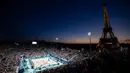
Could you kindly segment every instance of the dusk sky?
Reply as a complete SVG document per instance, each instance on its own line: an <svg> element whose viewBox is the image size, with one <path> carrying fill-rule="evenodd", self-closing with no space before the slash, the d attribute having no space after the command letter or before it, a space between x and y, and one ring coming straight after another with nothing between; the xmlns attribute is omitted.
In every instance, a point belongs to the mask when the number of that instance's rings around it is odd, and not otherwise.
<svg viewBox="0 0 130 73"><path fill-rule="evenodd" d="M31 0L10 0L2 4L1 14L1 20L0 25L1 23L0 30L0 40L11 40L9 39L15 40L19 40L36 39L41 40L54 41L56 37L60 39L58 41L62 42L73 43L88 43L89 41L88 32L92 32L92 42L96 44L101 36L104 23L103 8L102 4L103 0L35 0L37 1ZM127 39L130 39L130 4L129 0L109 0L109 2L107 2L107 9L110 21L110 23L112 27L116 37L118 37L119 41L122 42Z"/></svg>

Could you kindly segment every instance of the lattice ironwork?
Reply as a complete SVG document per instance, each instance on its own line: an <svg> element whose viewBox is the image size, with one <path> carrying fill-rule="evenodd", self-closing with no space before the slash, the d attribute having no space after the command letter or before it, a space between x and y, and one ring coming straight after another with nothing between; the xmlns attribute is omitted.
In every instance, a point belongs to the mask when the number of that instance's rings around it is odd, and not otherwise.
<svg viewBox="0 0 130 73"><path fill-rule="evenodd" d="M120 46L119 42L118 41L117 37L115 37L114 32L113 34L112 27L111 28L110 23L107 11L106 6L106 4L103 4L104 14L104 26L102 35L97 46L97 48L101 48L100 49L104 48L108 48L108 46L105 45L111 44L109 47L110 48L119 48ZM109 36L108 37L108 35L109 35ZM112 47L110 47L110 46L111 46Z"/></svg>

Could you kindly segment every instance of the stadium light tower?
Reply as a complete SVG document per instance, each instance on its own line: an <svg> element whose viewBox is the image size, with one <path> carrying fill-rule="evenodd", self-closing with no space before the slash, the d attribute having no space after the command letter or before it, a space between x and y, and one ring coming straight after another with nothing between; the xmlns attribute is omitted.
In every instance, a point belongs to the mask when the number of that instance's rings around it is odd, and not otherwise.
<svg viewBox="0 0 130 73"><path fill-rule="evenodd" d="M57 43L59 39L59 38L54 39L56 40L56 47L58 47L58 43Z"/></svg>
<svg viewBox="0 0 130 73"><path fill-rule="evenodd" d="M91 32L88 32L88 34L90 41L90 54L91 52Z"/></svg>

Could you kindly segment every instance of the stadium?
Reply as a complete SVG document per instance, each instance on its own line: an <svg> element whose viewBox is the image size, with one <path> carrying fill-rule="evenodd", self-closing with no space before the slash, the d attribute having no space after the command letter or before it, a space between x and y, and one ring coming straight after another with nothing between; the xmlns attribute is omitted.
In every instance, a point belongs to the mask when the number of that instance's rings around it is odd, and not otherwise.
<svg viewBox="0 0 130 73"><path fill-rule="evenodd" d="M35 44L30 44L31 47L26 46L26 44L24 44L24 47L20 45L20 42L19 45L14 45L13 47L12 43L10 47L8 44L8 48L6 43L6 47L8 49L5 49L5 50L1 52L1 57L2 55L0 62L1 63L0 66L0 73L2 72L19 73L34 73L45 72L47 73L48 71L52 71L52 69L55 70L59 69L64 70L64 66L66 68L68 65L73 66L74 63L78 63L82 61L83 60L87 59L88 57L83 56L83 52L80 50L72 49L65 47L67 48L59 48L52 46L46 46L45 48L45 45L38 47L36 46L39 44L35 45L37 44L33 45ZM4 44L3 46L5 46Z"/></svg>
<svg viewBox="0 0 130 73"><path fill-rule="evenodd" d="M70 61L65 61L57 57L52 56L54 55L48 54L46 56L36 57L31 57L33 58L22 56L21 55L20 64L20 73L22 72L23 73L35 73L39 71L48 69L56 67L70 63L68 62Z"/></svg>
<svg viewBox="0 0 130 73"><path fill-rule="evenodd" d="M112 53L108 51L100 52L96 52L96 50L93 50L93 51L90 55L89 51L82 47L84 46L76 44L76 45L71 44L70 48L68 45L68 48L65 44L63 45L60 43L55 43L58 45L50 45L51 43L48 45L48 43L43 44L45 45L39 43L37 44L28 44L24 44L16 42L20 45L13 44L13 43L9 45L10 44L4 44L0 46L0 48L2 48L5 50L1 50L0 57L0 73L85 73L87 72L94 73L94 72L98 73L105 70L112 71L115 67L118 71L123 70L121 71L125 71L129 70L127 68L129 60L128 61L127 56L129 56L127 49L124 48L120 50L124 51L122 53L117 51L117 52ZM114 57L112 57L107 56L106 54L104 55L103 56L104 52L108 52L110 55L114 55ZM89 43L87 46L85 43L86 48L90 46ZM94 43L92 46L92 47L96 47ZM107 66L104 62L109 63ZM72 49L74 48L80 48L78 49ZM101 72L103 73L107 72L105 71L106 72ZM71 47L72 45L73 47L73 48ZM112 58L113 58L115 59L113 60ZM119 68L121 67L122 69ZM126 46L128 46L127 44ZM118 61L115 61L116 60Z"/></svg>

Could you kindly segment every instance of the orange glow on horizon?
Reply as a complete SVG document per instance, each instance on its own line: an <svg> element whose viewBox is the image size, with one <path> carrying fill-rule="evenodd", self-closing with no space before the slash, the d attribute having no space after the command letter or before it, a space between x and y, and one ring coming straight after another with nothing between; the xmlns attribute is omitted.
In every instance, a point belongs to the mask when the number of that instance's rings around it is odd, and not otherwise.
<svg viewBox="0 0 130 73"><path fill-rule="evenodd" d="M68 43L73 44L71 43L80 44L86 44L90 43L90 40L69 40L71 41L66 41L63 43ZM98 40L92 40L91 43L93 44L94 43L98 43Z"/></svg>
<svg viewBox="0 0 130 73"><path fill-rule="evenodd" d="M73 44L89 44L90 42L90 40L67 40L69 41L64 41L64 43ZM124 40L119 40L119 42L120 44L125 43L126 44L130 44L130 40L129 42L122 41ZM92 38L91 42L92 44L96 44L100 41L98 40L93 40ZM110 43L109 42L109 44L110 44Z"/></svg>

